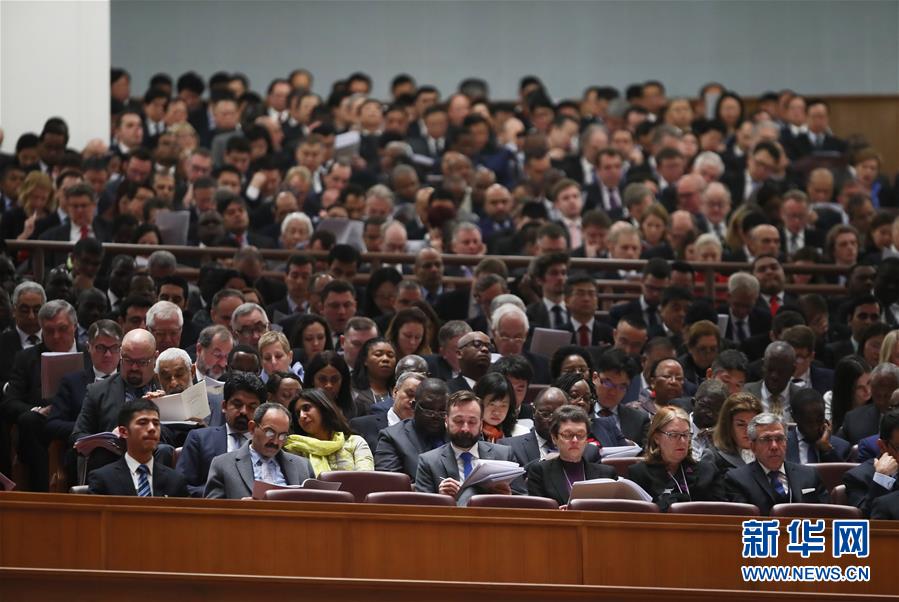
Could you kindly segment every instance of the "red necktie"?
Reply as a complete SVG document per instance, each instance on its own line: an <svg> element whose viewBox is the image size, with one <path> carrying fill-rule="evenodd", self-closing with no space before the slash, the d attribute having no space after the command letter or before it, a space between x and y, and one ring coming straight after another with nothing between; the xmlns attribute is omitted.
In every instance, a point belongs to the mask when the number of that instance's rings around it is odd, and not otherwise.
<svg viewBox="0 0 899 602"><path fill-rule="evenodd" d="M775 316L780 306L777 295L772 295L770 301L770 309L772 317Z"/></svg>
<svg viewBox="0 0 899 602"><path fill-rule="evenodd" d="M587 325L582 324L578 329L579 343L580 347L586 347L590 346L590 342L589 329Z"/></svg>
<svg viewBox="0 0 899 602"><path fill-rule="evenodd" d="M89 230L87 226L81 226L80 233L80 237L82 240L85 239L89 237Z"/></svg>

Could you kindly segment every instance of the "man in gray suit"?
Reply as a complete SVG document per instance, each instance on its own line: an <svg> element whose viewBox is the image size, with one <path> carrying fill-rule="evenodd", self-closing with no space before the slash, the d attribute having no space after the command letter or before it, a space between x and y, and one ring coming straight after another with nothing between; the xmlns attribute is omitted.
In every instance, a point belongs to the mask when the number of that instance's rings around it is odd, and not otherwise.
<svg viewBox="0 0 899 602"><path fill-rule="evenodd" d="M504 482L463 488L463 483L482 459L515 461L511 449L505 446L479 441L481 431L483 408L481 400L471 391L458 391L450 396L447 406L446 424L450 442L441 447L420 455L415 481L415 489L420 492L439 493L456 498L459 506L466 506L471 496L477 493L514 494L526 495L523 478L519 477L512 483Z"/></svg>
<svg viewBox="0 0 899 602"><path fill-rule="evenodd" d="M793 347L782 341L774 341L768 345L765 351L763 362L763 380L747 383L744 387L744 391L749 392L761 400L764 411L779 415L787 422L793 422L790 413L790 401L795 393L801 389L790 382L795 371L796 363L796 356Z"/></svg>
<svg viewBox="0 0 899 602"><path fill-rule="evenodd" d="M285 453L281 449L289 434L290 416L286 408L279 404L270 402L260 405L256 410L253 420L249 422L250 441L237 450L214 458L210 467L204 498L246 499L251 497L254 481L258 480L280 485L301 485L307 478L314 478L312 467L307 458Z"/></svg>

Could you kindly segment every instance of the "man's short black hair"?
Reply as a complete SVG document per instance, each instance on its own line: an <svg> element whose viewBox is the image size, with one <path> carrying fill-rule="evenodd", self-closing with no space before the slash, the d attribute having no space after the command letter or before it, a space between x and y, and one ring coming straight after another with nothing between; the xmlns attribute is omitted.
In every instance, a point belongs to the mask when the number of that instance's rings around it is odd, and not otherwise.
<svg viewBox="0 0 899 602"><path fill-rule="evenodd" d="M879 428L879 438L885 442L890 442L894 431L899 428L899 410L891 410L881 417Z"/></svg>
<svg viewBox="0 0 899 602"><path fill-rule="evenodd" d="M566 280L564 292L566 296L571 294L575 286L583 284L590 284L595 290L597 286L595 279L588 273L583 271L571 272Z"/></svg>
<svg viewBox="0 0 899 602"><path fill-rule="evenodd" d="M309 255L303 254L298 253L290 256L286 264L285 271L289 272L291 266L303 266L307 265L312 264L312 259Z"/></svg>
<svg viewBox="0 0 899 602"><path fill-rule="evenodd" d="M226 142L225 155L232 152L251 153L251 148L250 143L244 136L233 136Z"/></svg>
<svg viewBox="0 0 899 602"><path fill-rule="evenodd" d="M847 304L845 317L847 320L852 318L857 308L863 305L872 304L880 305L880 303L872 293L853 297Z"/></svg>
<svg viewBox="0 0 899 602"><path fill-rule="evenodd" d="M629 356L622 350L615 348L611 348L601 354L598 360L596 368L597 372L622 372L629 374L631 363Z"/></svg>
<svg viewBox="0 0 899 602"><path fill-rule="evenodd" d="M236 371L230 373L226 378L223 390L223 398L226 402L237 392L242 391L254 396L258 399L260 404L265 403L267 399L265 384L256 374L246 372Z"/></svg>
<svg viewBox="0 0 899 602"><path fill-rule="evenodd" d="M533 368L530 362L522 355L517 354L501 357L489 367L488 372L498 372L505 375L505 376L527 381L529 383L533 380L534 376Z"/></svg>
<svg viewBox="0 0 899 602"><path fill-rule="evenodd" d="M653 257L645 264L642 273L644 278L651 276L658 279L665 279L670 278L672 269L667 260L660 257Z"/></svg>
<svg viewBox="0 0 899 602"><path fill-rule="evenodd" d="M342 280L334 280L324 286L320 293L320 297L323 303L326 300L329 294L336 294L351 293L355 299L356 295L356 291L354 285Z"/></svg>
<svg viewBox="0 0 899 602"><path fill-rule="evenodd" d="M151 411L159 415L159 407L152 401L145 398L137 398L130 401L125 401L118 414L117 421L118 426L127 427L133 418L135 414L142 412Z"/></svg>
<svg viewBox="0 0 899 602"><path fill-rule="evenodd" d="M146 91L143 98L143 104L149 104L155 100L162 98L166 99L168 102L169 96L163 89L156 87L152 87Z"/></svg>
<svg viewBox="0 0 899 602"><path fill-rule="evenodd" d="M660 304L663 307L674 301L683 301L692 302L693 296L691 292L685 288L673 286L674 287L668 287L663 291Z"/></svg>
<svg viewBox="0 0 899 602"><path fill-rule="evenodd" d="M533 276L539 279L544 278L551 266L561 264L568 265L570 261L569 254L562 252L554 252L538 256L534 261L533 266Z"/></svg>
<svg viewBox="0 0 899 602"><path fill-rule="evenodd" d="M186 90L196 93L198 95L202 95L205 90L205 85L203 79L195 72L191 71L183 74L178 78L176 87L178 92Z"/></svg>
<svg viewBox="0 0 899 602"><path fill-rule="evenodd" d="M361 254L354 246L346 244L335 244L329 251L327 259L329 264L335 261L338 261L342 263L353 263L358 267L361 261Z"/></svg>
<svg viewBox="0 0 899 602"><path fill-rule="evenodd" d="M747 357L740 351L733 349L729 349L720 352L711 365L711 370L713 374L722 370L727 371L735 370L743 372L745 375L748 371L749 363Z"/></svg>
<svg viewBox="0 0 899 602"><path fill-rule="evenodd" d="M157 296L164 285L173 285L181 288L185 302L188 300L189 294L189 286L186 279L177 275L170 275L162 278L157 281Z"/></svg>

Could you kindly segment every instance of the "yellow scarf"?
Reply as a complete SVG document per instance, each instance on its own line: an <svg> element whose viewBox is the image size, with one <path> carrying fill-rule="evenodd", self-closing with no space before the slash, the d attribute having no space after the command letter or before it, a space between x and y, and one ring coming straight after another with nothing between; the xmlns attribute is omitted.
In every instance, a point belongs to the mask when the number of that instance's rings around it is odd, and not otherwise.
<svg viewBox="0 0 899 602"><path fill-rule="evenodd" d="M325 471L332 470L328 458L336 454L336 459L352 462L353 458L348 451L344 449L345 440L343 432L336 432L330 440L322 440L307 436L299 435L289 435L283 447L286 451L308 458L316 476Z"/></svg>

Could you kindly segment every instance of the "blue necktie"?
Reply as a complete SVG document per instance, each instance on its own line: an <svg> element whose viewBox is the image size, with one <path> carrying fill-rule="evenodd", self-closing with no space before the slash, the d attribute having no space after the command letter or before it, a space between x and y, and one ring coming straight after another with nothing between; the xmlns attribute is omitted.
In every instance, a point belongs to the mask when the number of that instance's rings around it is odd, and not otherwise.
<svg viewBox="0 0 899 602"><path fill-rule="evenodd" d="M769 479L774 490L777 496L781 499L785 499L787 495L783 484L780 479L780 472L771 470L768 474Z"/></svg>
<svg viewBox="0 0 899 602"><path fill-rule="evenodd" d="M141 464L137 469L139 476L138 496L143 497L149 497L152 495L148 477L149 469L147 465Z"/></svg>
<svg viewBox="0 0 899 602"><path fill-rule="evenodd" d="M470 452L466 451L459 454L463 461L463 480L468 478L471 473L473 469L473 456Z"/></svg>
<svg viewBox="0 0 899 602"><path fill-rule="evenodd" d="M807 450L807 464L815 464L819 462L818 455L816 449L816 442L806 440Z"/></svg>

